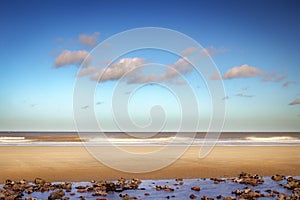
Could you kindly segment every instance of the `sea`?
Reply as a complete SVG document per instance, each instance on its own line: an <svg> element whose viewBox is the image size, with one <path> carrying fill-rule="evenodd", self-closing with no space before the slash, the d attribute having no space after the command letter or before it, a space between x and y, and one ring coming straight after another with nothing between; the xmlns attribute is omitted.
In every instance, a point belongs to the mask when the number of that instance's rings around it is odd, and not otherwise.
<svg viewBox="0 0 300 200"><path fill-rule="evenodd" d="M94 132L17 132L0 132L0 146L105 146L109 145L124 146L158 146L171 145L184 146L188 145L193 146L270 146L300 146L300 132L223 132L219 134L201 132L195 133L185 132L187 133L165 132L155 133L149 132L139 133L135 132L131 133L117 132L106 132L102 133Z"/></svg>

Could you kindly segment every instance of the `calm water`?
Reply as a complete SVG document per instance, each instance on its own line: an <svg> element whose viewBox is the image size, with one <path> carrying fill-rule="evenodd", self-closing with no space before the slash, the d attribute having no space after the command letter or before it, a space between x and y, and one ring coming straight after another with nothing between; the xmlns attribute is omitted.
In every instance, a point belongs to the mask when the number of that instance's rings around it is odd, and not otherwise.
<svg viewBox="0 0 300 200"><path fill-rule="evenodd" d="M142 182L139 186L139 188L144 188L144 190L127 190L122 193L134 197L138 197L138 199L167 199L166 196L174 196L169 199L189 199L189 195L193 194L197 195L199 200L203 195L217 199L216 198L219 194L225 197L230 196L235 197L235 195L231 193L237 189L242 190L247 186L254 190L258 190L265 194L269 194L265 191L269 189L276 190L281 193L289 194L289 196L292 192L279 185L282 184L286 184L286 180L280 181L278 182L274 181L269 177L264 177L265 181L264 183L254 187L249 185L240 184L227 180L218 184L214 184L212 180L196 179L184 179L184 184L177 187L173 186L178 181L172 180L142 180ZM83 186L91 186L91 182L74 182L72 192L76 193L75 196L70 196L70 199L78 200L80 195L84 195L88 199L92 199L94 200L100 197L93 197L91 192L89 193L77 193L75 187L80 185ZM25 194L24 199L28 196L37 198L38 199L47 199L51 192L46 192L42 193L38 192L35 192L29 195ZM152 187L157 185L160 186L167 185L176 189L173 192L169 191L157 191ZM109 193L105 198L110 200L117 199L121 199L118 192ZM201 190L200 192L195 192L190 189L194 186L200 186ZM272 199L277 199L277 196L273 197L265 197L260 199L268 200ZM145 197L144 194L149 192L150 196ZM69 193L66 193L66 196L69 196Z"/></svg>

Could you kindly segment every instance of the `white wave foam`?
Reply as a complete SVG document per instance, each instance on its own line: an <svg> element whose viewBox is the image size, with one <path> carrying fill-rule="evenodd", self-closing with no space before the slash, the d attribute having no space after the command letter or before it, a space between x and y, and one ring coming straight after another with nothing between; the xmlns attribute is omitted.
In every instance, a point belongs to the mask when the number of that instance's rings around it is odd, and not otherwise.
<svg viewBox="0 0 300 200"><path fill-rule="evenodd" d="M0 137L0 143L14 143L25 142L29 142L32 141L24 138L26 137L13 137L3 136L5 137Z"/></svg>
<svg viewBox="0 0 300 200"><path fill-rule="evenodd" d="M280 142L278 143L294 142L300 142L300 140L299 139L295 137L285 136L278 136L274 137L247 137L244 139L252 142L272 142L276 143Z"/></svg>

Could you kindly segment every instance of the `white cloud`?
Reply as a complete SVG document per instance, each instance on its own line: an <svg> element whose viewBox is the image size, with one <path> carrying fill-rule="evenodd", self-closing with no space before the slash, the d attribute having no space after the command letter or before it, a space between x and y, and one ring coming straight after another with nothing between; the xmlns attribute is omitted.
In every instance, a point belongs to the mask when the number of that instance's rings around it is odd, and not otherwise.
<svg viewBox="0 0 300 200"><path fill-rule="evenodd" d="M300 99L296 99L292 102L288 104L290 105L295 105L300 104Z"/></svg>
<svg viewBox="0 0 300 200"><path fill-rule="evenodd" d="M246 78L258 76L263 74L263 72L259 69L255 67L245 64L241 66L237 66L230 69L224 74L223 78L225 79L242 78Z"/></svg>
<svg viewBox="0 0 300 200"><path fill-rule="evenodd" d="M95 46L97 45L100 33L98 32L93 33L92 35L84 34L79 35L78 39L81 44L88 46Z"/></svg>
<svg viewBox="0 0 300 200"><path fill-rule="evenodd" d="M76 76L79 77L81 77L89 75L93 73L94 73L96 68L92 66L88 66L90 67L83 68L78 72Z"/></svg>
<svg viewBox="0 0 300 200"><path fill-rule="evenodd" d="M128 81L129 84L133 84L150 82L154 82L171 81L174 79L175 79L181 74L186 74L192 71L193 71L193 66L189 63L188 58L184 57L179 59L174 63L167 66L166 71L164 74L150 74L146 75L139 73L140 74L135 74L135 76L130 77L130 79ZM174 84L179 84L179 82L174 82Z"/></svg>
<svg viewBox="0 0 300 200"><path fill-rule="evenodd" d="M119 79L127 73L145 64L145 60L142 58L122 58L121 60L117 62L112 64L108 67L99 69L96 73L92 75L91 80L97 81L99 82L103 82L111 80L117 80Z"/></svg>
<svg viewBox="0 0 300 200"><path fill-rule="evenodd" d="M148 74L143 74L141 70L136 71L134 70L138 68L147 63L143 58L124 58L117 62L112 64L105 69L102 68L98 70L91 76L91 80L97 81L99 82L103 82L111 80L117 80L124 76L126 73L131 72L127 77L127 84L134 84L150 82L172 81L176 79L180 74L186 74L190 72L194 69L192 65L188 62L188 59L184 57L177 60L175 63L167 65L165 73L159 74L154 73ZM180 84L182 83L174 81L174 84Z"/></svg>
<svg viewBox="0 0 300 200"><path fill-rule="evenodd" d="M86 50L82 50L74 51L66 50L64 51L58 55L58 56L55 60L55 68L57 68L61 67L65 65L70 65L72 64L79 65L89 56L89 52L85 51Z"/></svg>

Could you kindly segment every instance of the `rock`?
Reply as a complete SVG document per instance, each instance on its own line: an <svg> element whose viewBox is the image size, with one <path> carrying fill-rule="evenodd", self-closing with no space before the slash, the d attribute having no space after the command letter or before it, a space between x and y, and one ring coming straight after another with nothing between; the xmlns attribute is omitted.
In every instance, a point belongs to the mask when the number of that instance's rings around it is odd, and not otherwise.
<svg viewBox="0 0 300 200"><path fill-rule="evenodd" d="M254 175L242 172L238 177L239 178L235 178L234 177L233 182L237 182L238 183L247 185L249 184L253 186L258 186L258 184L260 184L264 183L264 181L263 177L260 177L256 174L254 174Z"/></svg>
<svg viewBox="0 0 300 200"><path fill-rule="evenodd" d="M35 178L34 182L35 184L44 185L46 182L44 179L40 178Z"/></svg>
<svg viewBox="0 0 300 200"><path fill-rule="evenodd" d="M195 186L191 188L191 190L198 191L200 191L200 187L199 186Z"/></svg>
<svg viewBox="0 0 300 200"><path fill-rule="evenodd" d="M285 185L283 186L286 188L290 190L292 190L296 188L300 187L300 181L298 180L294 180L296 179L293 180L289 182Z"/></svg>
<svg viewBox="0 0 300 200"><path fill-rule="evenodd" d="M62 196L61 196L56 193L51 193L49 197L48 196L48 200L61 200L62 198Z"/></svg>
<svg viewBox="0 0 300 200"><path fill-rule="evenodd" d="M13 181L9 179L8 178L5 182L5 185L14 185L14 181Z"/></svg>
<svg viewBox="0 0 300 200"><path fill-rule="evenodd" d="M27 181L25 179L21 179L19 182L19 184L27 184Z"/></svg>
<svg viewBox="0 0 300 200"><path fill-rule="evenodd" d="M76 186L75 189L86 189L86 186Z"/></svg>
<svg viewBox="0 0 300 200"><path fill-rule="evenodd" d="M145 193L144 196L150 196L150 194L149 193Z"/></svg>
<svg viewBox="0 0 300 200"><path fill-rule="evenodd" d="M65 192L61 189L58 190L49 194L51 195L48 197L48 200L53 200L62 199L62 198L65 194Z"/></svg>
<svg viewBox="0 0 300 200"><path fill-rule="evenodd" d="M91 195L94 196L107 196L108 194L106 192L102 191L94 191L96 192Z"/></svg>
<svg viewBox="0 0 300 200"><path fill-rule="evenodd" d="M86 193L88 191L84 189L78 189L77 192L80 193Z"/></svg>
<svg viewBox="0 0 300 200"><path fill-rule="evenodd" d="M82 200L85 200L85 196L80 196L78 197Z"/></svg>
<svg viewBox="0 0 300 200"><path fill-rule="evenodd" d="M183 178L176 178L175 181L183 181Z"/></svg>
<svg viewBox="0 0 300 200"><path fill-rule="evenodd" d="M162 190L167 191L174 191L174 188L172 188L166 185L162 186L154 186L153 188L157 190L158 191Z"/></svg>
<svg viewBox="0 0 300 200"><path fill-rule="evenodd" d="M108 192L113 191L113 193L116 189L116 187L115 183L111 182L107 183L106 183L105 187L106 185L106 192Z"/></svg>
<svg viewBox="0 0 300 200"><path fill-rule="evenodd" d="M270 178L275 181L280 181L284 179L286 177L281 175L275 174L277 175L274 175Z"/></svg>
<svg viewBox="0 0 300 200"><path fill-rule="evenodd" d="M188 197L191 199L196 199L198 197L196 195L192 194Z"/></svg>
<svg viewBox="0 0 300 200"><path fill-rule="evenodd" d="M201 199L202 200L206 200L209 199L205 196L202 196Z"/></svg>
<svg viewBox="0 0 300 200"><path fill-rule="evenodd" d="M28 197L25 198L25 200L36 200L38 199L34 198L28 196Z"/></svg>
<svg viewBox="0 0 300 200"><path fill-rule="evenodd" d="M235 200L235 198L233 197L226 197L222 200Z"/></svg>

